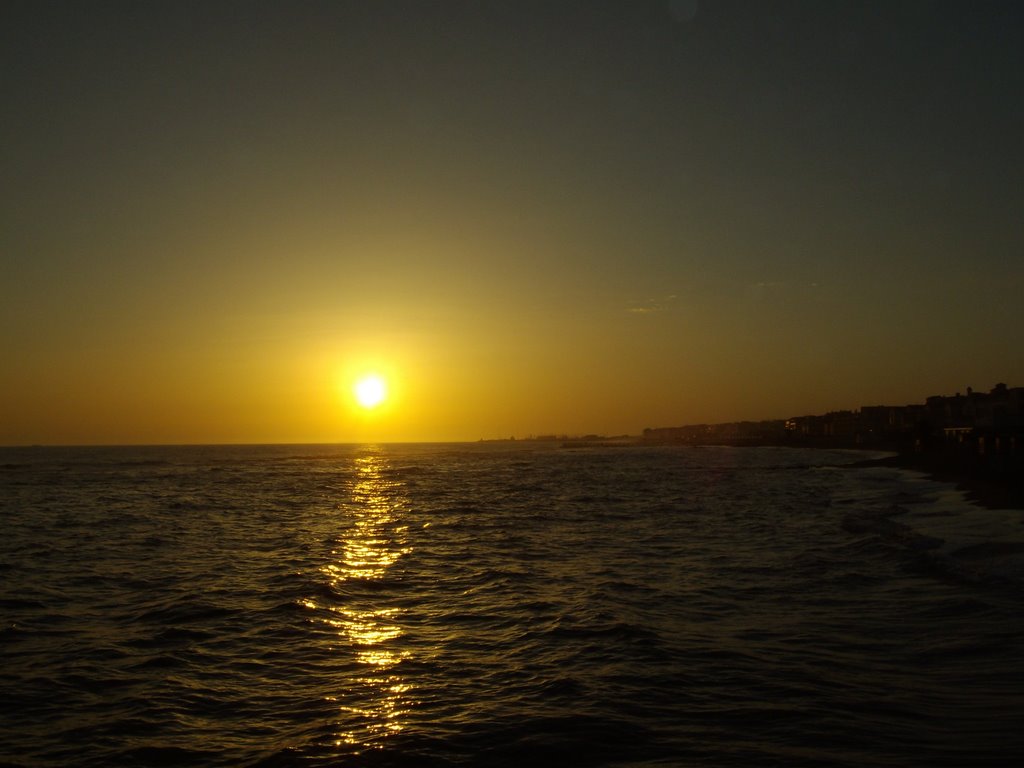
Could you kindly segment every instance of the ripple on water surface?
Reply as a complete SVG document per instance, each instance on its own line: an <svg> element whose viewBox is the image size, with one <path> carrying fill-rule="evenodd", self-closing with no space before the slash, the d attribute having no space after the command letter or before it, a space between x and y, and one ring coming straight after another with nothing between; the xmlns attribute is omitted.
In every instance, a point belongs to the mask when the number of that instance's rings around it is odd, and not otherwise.
<svg viewBox="0 0 1024 768"><path fill-rule="evenodd" d="M0 726L0 759L14 764L139 765L576 765L996 765L1021 753L1024 679L1020 593L1007 580L973 579L934 567L939 556L973 567L1021 556L1014 539L959 539L956 524L976 511L899 472L846 468L848 453L775 449L558 449L541 445L335 446L3 450L0 490L6 532L0 543L0 678L8 695ZM915 536L942 538L943 545L914 547Z"/></svg>

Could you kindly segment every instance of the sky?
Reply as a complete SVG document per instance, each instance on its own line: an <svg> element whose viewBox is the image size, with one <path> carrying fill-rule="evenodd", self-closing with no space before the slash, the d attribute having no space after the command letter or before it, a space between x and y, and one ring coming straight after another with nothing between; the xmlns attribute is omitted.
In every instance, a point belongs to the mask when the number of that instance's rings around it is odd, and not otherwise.
<svg viewBox="0 0 1024 768"><path fill-rule="evenodd" d="M779 418L870 405L922 402L928 395L1024 385L1024 9L1020 2L750 0L233 2L11 2L0 15L0 444L73 444L442 441L548 434L637 434L647 427ZM350 392L355 379L371 370L386 378L390 397L375 410L359 409Z"/></svg>

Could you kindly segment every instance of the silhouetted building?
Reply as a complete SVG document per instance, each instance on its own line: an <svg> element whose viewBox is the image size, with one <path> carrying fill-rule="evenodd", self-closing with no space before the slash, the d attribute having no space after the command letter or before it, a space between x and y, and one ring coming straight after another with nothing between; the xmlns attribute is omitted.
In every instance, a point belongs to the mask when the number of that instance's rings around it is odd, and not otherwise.
<svg viewBox="0 0 1024 768"><path fill-rule="evenodd" d="M978 453L1016 451L1024 436L1024 387L1010 388L1001 383L987 393L979 393L968 387L966 394L928 397L923 404L862 406L859 411L845 410L794 417L783 421L737 422L689 425L680 427L644 429L643 441L654 443L705 444L714 443L737 444L775 443L877 447L926 450L930 445L956 445Z"/></svg>

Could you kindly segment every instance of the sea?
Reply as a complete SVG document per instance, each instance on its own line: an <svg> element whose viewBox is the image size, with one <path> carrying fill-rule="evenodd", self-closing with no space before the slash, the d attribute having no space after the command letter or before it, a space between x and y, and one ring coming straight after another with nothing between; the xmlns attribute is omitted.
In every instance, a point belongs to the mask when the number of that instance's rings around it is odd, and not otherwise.
<svg viewBox="0 0 1024 768"><path fill-rule="evenodd" d="M459 444L0 448L0 764L10 766L1017 766L1024 753L1024 512L978 508L951 486L900 469L862 465L864 452L763 447L583 446L521 441Z"/></svg>

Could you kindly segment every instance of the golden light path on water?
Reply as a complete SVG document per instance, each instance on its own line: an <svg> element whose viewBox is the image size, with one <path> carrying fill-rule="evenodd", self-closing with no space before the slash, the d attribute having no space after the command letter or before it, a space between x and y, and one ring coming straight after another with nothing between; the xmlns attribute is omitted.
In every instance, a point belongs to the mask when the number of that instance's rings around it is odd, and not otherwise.
<svg viewBox="0 0 1024 768"><path fill-rule="evenodd" d="M412 686L393 670L410 652L393 650L391 643L403 635L399 620L400 609L395 607L346 605L316 606L306 602L309 607L329 608L329 617L323 619L340 637L339 652L354 653L355 662L363 669L351 677L355 689L339 692L339 728L335 744L367 748L379 746L382 739L402 731L411 701L408 695ZM386 477L387 461L376 451L370 450L354 459L355 478L348 497L337 505L338 511L346 515L344 532L332 554L335 559L321 568L333 589L345 594L346 582L383 580L390 575L390 569L407 551L406 526L401 524L398 515L404 503L400 484Z"/></svg>

